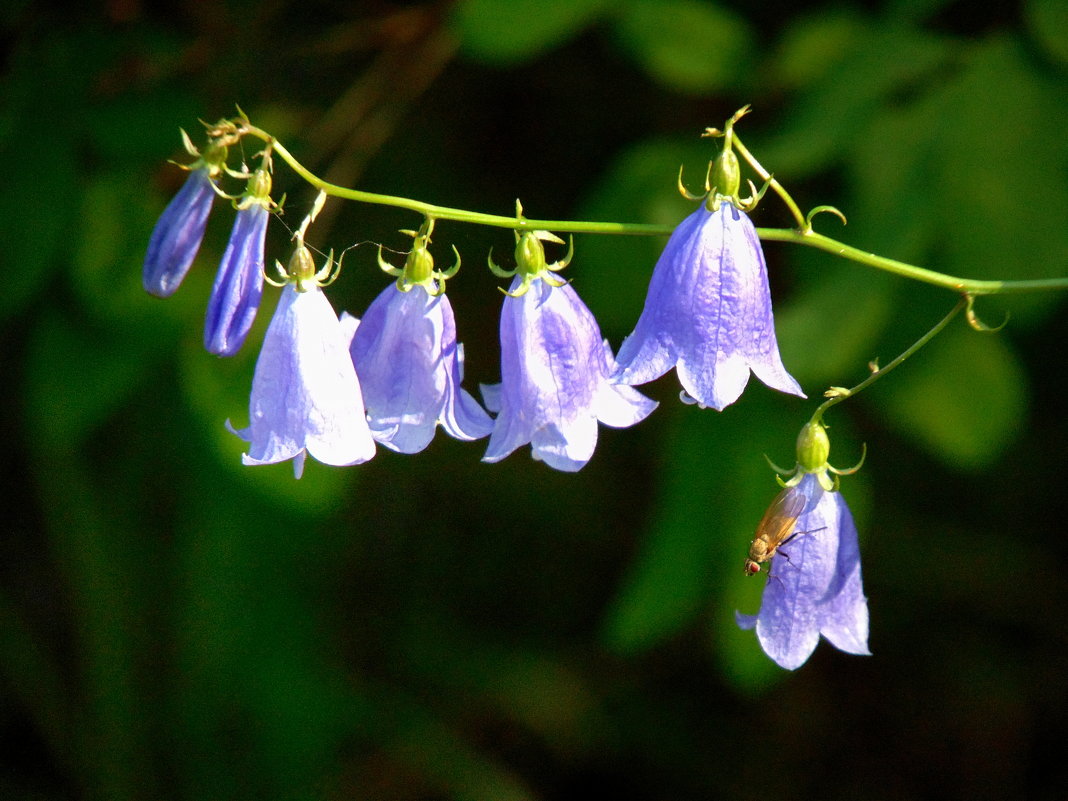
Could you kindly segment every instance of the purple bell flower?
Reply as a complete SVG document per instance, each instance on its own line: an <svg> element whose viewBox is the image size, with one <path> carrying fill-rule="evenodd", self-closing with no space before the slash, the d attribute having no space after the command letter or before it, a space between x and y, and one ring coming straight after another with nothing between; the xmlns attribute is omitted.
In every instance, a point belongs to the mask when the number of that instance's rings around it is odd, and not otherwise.
<svg viewBox="0 0 1068 801"><path fill-rule="evenodd" d="M654 269L644 308L633 333L623 342L618 357L619 368L613 378L621 384L636 385L653 381L675 366L686 393L702 405L721 410L739 398L752 372L769 387L805 398L802 389L782 364L775 334L766 265L756 230L746 213L725 199L711 212L704 203L676 227Z"/></svg>
<svg viewBox="0 0 1068 801"><path fill-rule="evenodd" d="M836 648L850 654L871 655L868 646L869 620L867 601L863 591L857 530L847 505L839 492L824 490L817 473L804 473L796 489L808 499L795 525L796 535L781 546L773 558L758 615L736 614L738 625L746 630L755 628L758 640L765 653L783 668L793 670L804 664L815 649L821 634Z"/></svg>
<svg viewBox="0 0 1068 801"><path fill-rule="evenodd" d="M483 462L498 462L529 441L534 457L557 469L572 472L581 469L592 456L598 438L597 421L613 427L627 427L644 419L658 405L632 388L613 384L608 379L616 365L607 341L603 340L595 318L569 284L558 285L530 274L517 274L503 303L500 325L502 383L482 388L487 408L499 412Z"/></svg>
<svg viewBox="0 0 1068 801"><path fill-rule="evenodd" d="M146 291L158 297L168 297L176 291L193 263L202 241L215 194L211 176L212 168L206 165L191 170L182 187L162 213L151 234L143 268L143 284Z"/></svg>
<svg viewBox="0 0 1068 801"><path fill-rule="evenodd" d="M343 324L355 327L350 348L353 363L360 378L370 426L374 438L390 449L403 453L418 453L428 446L439 422L450 436L462 440L473 440L488 436L493 428L493 420L469 393L460 387L463 375L463 347L457 343L454 316L446 294L431 295L422 284L403 291L391 283L373 302L357 326L354 318L343 315Z"/></svg>
<svg viewBox="0 0 1068 801"><path fill-rule="evenodd" d="M248 427L237 431L227 422L229 429L251 444L242 461L247 465L269 464L293 459L295 477L300 478L307 453L326 465L350 465L367 461L375 455L375 444L368 429L359 382L349 354L345 334L332 307L317 285L301 291L292 283L285 286L264 340L253 378Z"/></svg>

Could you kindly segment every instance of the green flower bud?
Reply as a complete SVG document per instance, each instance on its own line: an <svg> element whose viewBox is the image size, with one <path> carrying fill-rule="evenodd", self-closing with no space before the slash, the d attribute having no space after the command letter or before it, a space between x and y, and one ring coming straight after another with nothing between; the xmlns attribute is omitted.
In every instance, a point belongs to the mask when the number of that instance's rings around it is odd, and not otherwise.
<svg viewBox="0 0 1068 801"><path fill-rule="evenodd" d="M249 179L246 189L245 195L260 201L268 201L272 187L272 179L269 170L264 167L259 167L252 175Z"/></svg>
<svg viewBox="0 0 1068 801"><path fill-rule="evenodd" d="M299 291L305 291L309 284L316 275L316 269L313 258L308 248L301 244L294 250L287 267L287 274L296 284Z"/></svg>
<svg viewBox="0 0 1068 801"><path fill-rule="evenodd" d="M827 468L830 448L829 438L823 425L818 422L808 422L802 429L797 438L797 463L805 473L812 473L822 471Z"/></svg>
<svg viewBox="0 0 1068 801"><path fill-rule="evenodd" d="M219 143L214 141L210 141L201 154L201 160L205 166L209 167L209 172L213 176L221 172L226 162L228 155L228 147L224 144Z"/></svg>
<svg viewBox="0 0 1068 801"><path fill-rule="evenodd" d="M714 160L711 166L710 185L716 194L733 198L737 198L741 181L739 160L727 140L723 150Z"/></svg>
<svg viewBox="0 0 1068 801"><path fill-rule="evenodd" d="M546 264L544 247L535 232L525 230L519 238L515 251L515 259L519 273L533 277L538 275L546 269Z"/></svg>
<svg viewBox="0 0 1068 801"><path fill-rule="evenodd" d="M434 268L434 260L426 245L426 240L421 237L416 237L413 247L406 259L403 274L405 283L412 286L423 284L433 278Z"/></svg>

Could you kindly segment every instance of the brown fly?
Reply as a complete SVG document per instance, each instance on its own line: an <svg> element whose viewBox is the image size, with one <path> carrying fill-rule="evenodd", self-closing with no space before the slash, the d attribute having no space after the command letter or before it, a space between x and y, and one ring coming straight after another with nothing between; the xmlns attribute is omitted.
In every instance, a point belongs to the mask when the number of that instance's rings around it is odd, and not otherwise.
<svg viewBox="0 0 1068 801"><path fill-rule="evenodd" d="M806 505L807 497L795 487L787 487L778 494L769 506L760 522L755 536L750 545L744 568L748 577L761 571L761 563L770 561L780 547L798 535L792 532Z"/></svg>

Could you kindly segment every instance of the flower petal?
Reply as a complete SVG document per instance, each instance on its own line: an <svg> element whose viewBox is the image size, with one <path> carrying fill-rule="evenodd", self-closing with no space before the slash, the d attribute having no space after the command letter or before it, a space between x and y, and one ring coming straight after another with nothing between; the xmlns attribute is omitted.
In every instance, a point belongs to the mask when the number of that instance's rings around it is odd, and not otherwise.
<svg viewBox="0 0 1068 801"><path fill-rule="evenodd" d="M725 201L712 213L703 204L675 228L653 271L646 302L633 334L624 341L619 354L619 365L614 380L631 386L655 379L675 365L685 392L702 404L720 410L737 399L747 384L750 370L771 387L805 397L798 384L786 372L779 357L774 328L766 267L756 230L744 212Z"/></svg>
<svg viewBox="0 0 1068 801"><path fill-rule="evenodd" d="M333 465L348 465L365 461L373 456L375 447L366 423L359 383L352 365L339 323L328 301L319 289L298 293L291 283L284 290L265 337L254 375L250 407L250 426L237 433L251 443L244 464L266 464L299 457L306 451L321 462Z"/></svg>
<svg viewBox="0 0 1068 801"><path fill-rule="evenodd" d="M597 419L603 424L616 428L624 428L638 423L651 413L659 404L629 386L605 382L600 385L594 399L594 411ZM605 374L610 375L616 365L608 343L606 339L603 343L605 362Z"/></svg>
<svg viewBox="0 0 1068 801"><path fill-rule="evenodd" d="M193 262L200 247L215 194L208 167L192 170L181 188L162 213L151 235L143 267L143 284L146 291L159 297L168 297L178 288Z"/></svg>
<svg viewBox="0 0 1068 801"><path fill-rule="evenodd" d="M253 323L262 294L264 257L264 242L269 213L263 205L254 204L238 211L229 241L221 261L209 300L205 323L204 346L209 352L223 356L231 356L239 351Z"/></svg>
<svg viewBox="0 0 1068 801"><path fill-rule="evenodd" d="M446 295L430 296L423 286L415 286L405 293L391 283L372 303L352 338L351 353L357 372L360 376L372 431L376 439L392 449L406 454L423 450L431 442L440 421L450 435L463 439L473 439L488 435L493 424L489 417L466 392L461 395L454 316ZM457 402L462 404L459 417L455 411Z"/></svg>
<svg viewBox="0 0 1068 801"><path fill-rule="evenodd" d="M497 462L522 445L531 442L534 457L557 469L575 472L591 458L597 439L597 418L625 427L645 417L657 405L630 388L611 385L607 377L615 364L591 313L570 285L555 286L535 277L524 294L504 298L500 327L501 337L502 381L499 387L482 387L487 407L498 412L484 461ZM513 293L522 285L518 275L512 285Z"/></svg>
<svg viewBox="0 0 1068 801"><path fill-rule="evenodd" d="M796 533L791 541L782 545L772 561L756 625L757 636L766 654L785 669L795 669L804 663L813 652L818 642L822 619L821 604L834 578L838 547L838 513L834 494L824 492L813 474L806 474L798 488L809 496L811 505L797 520Z"/></svg>
<svg viewBox="0 0 1068 801"><path fill-rule="evenodd" d="M869 619L867 601L863 591L858 537L855 525L845 500L837 493L829 493L834 497L838 508L839 543L835 576L822 605L821 633L837 648L845 652L860 655L871 655L868 647Z"/></svg>

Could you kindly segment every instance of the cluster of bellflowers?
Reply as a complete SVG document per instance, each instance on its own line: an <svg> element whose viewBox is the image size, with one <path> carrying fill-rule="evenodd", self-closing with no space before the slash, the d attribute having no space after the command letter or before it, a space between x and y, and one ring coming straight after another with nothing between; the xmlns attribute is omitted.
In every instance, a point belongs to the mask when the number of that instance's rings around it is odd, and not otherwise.
<svg viewBox="0 0 1068 801"><path fill-rule="evenodd" d="M327 197L323 192L293 236L294 248L286 266L277 261L270 276L264 266L265 229L278 206L271 198L272 142L268 142L255 169L226 167L228 149L242 138L242 124L221 124L209 129L209 141L201 152L182 132L191 161L186 182L162 214L150 238L142 276L146 291L164 298L176 291L195 259L216 197L229 201L238 212L208 300L203 334L207 351L229 357L242 349L261 301L265 281L282 290L254 369L247 428L226 427L246 442L245 465L291 462L300 479L307 455L329 466L355 465L373 458L378 446L410 455L425 450L439 428L458 440L489 439L482 461L496 463L528 444L533 458L561 471L578 472L593 456L600 424L620 428L636 425L658 406L635 388L676 369L685 402L720 410L738 400L752 373L769 387L804 398L804 391L783 365L776 340L766 264L756 229L747 215L763 192L740 198L739 161L731 146L731 129L740 112L725 127L723 152L712 163L697 208L675 228L654 268L642 314L616 355L574 287L558 275L573 258L573 242L561 260L549 263L544 243L565 244L556 234L527 226L517 202L514 268L507 271L488 259L493 274L510 279L500 310L500 383L481 386L481 403L463 387L464 353L445 286L461 266L458 252L450 269L437 270L430 249L435 220L428 216L418 230L404 231L413 241L402 268L393 267L378 253L379 266L393 278L360 318L335 311L324 292L341 268L331 254L319 268L304 238ZM742 627L755 627L762 647L780 665L793 669L806 660L821 633L841 650L867 654L867 607L861 590L856 531L846 506L828 480L826 461L813 456L810 447L800 459L790 486L807 500L793 522L818 529L775 557L759 615L738 618ZM246 181L244 191L230 196L219 186L226 175Z"/></svg>

